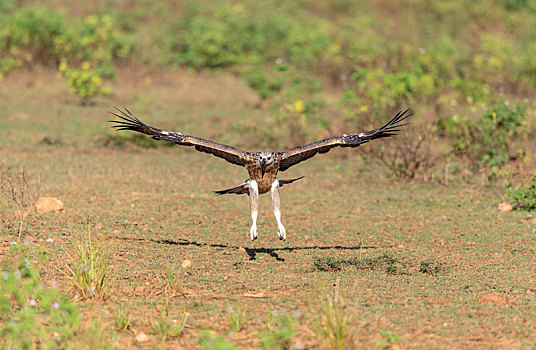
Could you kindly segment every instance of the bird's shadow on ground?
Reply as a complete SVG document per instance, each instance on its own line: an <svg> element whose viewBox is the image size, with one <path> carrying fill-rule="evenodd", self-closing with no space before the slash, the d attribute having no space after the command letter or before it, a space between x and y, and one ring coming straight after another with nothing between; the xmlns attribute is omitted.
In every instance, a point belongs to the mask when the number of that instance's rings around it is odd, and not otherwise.
<svg viewBox="0 0 536 350"><path fill-rule="evenodd" d="M365 245L349 246L336 245L330 246L320 246L316 245L312 246L300 246L286 247L268 248L264 247L254 248L223 244L199 242L195 241L181 240L176 241L167 239L163 239L161 240L152 240L153 242L161 244L186 246L209 247L217 248L242 249L246 252L249 257L249 260L256 260L258 254L266 254L274 258L278 261L285 261L285 259L279 256L278 252L283 251L290 251L288 252L303 250L351 250L374 249L379 248L375 246L363 246Z"/></svg>

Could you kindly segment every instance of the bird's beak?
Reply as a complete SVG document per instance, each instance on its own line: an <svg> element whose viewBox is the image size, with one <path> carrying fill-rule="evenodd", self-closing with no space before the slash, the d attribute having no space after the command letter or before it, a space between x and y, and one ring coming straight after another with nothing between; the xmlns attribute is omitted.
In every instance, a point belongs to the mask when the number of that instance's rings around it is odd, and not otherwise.
<svg viewBox="0 0 536 350"><path fill-rule="evenodd" d="M265 169L266 160L265 159L261 159L260 163L261 165L261 171L262 177L264 177Z"/></svg>

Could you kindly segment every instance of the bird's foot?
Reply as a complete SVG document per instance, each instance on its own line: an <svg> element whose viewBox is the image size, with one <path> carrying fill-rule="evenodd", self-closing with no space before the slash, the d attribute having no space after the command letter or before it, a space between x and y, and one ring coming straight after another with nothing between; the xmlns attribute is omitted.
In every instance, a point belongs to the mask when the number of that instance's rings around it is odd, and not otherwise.
<svg viewBox="0 0 536 350"><path fill-rule="evenodd" d="M280 240L286 240L286 230L284 226L283 225L279 225L278 230L278 236Z"/></svg>
<svg viewBox="0 0 536 350"><path fill-rule="evenodd" d="M250 237L252 241L256 240L258 236L257 229L256 225L253 225L250 230Z"/></svg>

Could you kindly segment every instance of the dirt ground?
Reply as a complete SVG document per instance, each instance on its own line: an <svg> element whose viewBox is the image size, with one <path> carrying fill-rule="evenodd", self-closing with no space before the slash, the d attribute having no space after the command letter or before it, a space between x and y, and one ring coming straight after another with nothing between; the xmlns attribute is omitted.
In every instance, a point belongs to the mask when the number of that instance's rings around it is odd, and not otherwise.
<svg viewBox="0 0 536 350"><path fill-rule="evenodd" d="M48 71L18 74L0 83L0 160L3 165L41 173L41 194L59 198L66 204L65 212L29 216L23 237L31 248L46 250L50 255L47 260L35 259L45 284L55 280L63 291L75 297L67 269L67 256L77 236L89 231L109 253L108 296L105 300L77 300L84 322L100 317L102 325L117 348L193 348L201 345L199 335L208 330L241 349L261 347L264 331L276 332L271 324L274 317L290 315L296 334L284 345L290 348L326 348L320 335L322 301L336 292L343 304L341 309L348 321L348 348L533 348L535 339L535 228L524 212L501 213L496 208L502 189L454 180L448 185L390 180L381 165L359 158L361 150L335 150L305 162L280 175L281 179L306 175L305 179L282 189L283 221L287 229L287 241L279 241L268 195L261 198L258 241L249 240L250 217L247 196L214 196L212 191L240 184L247 176L245 170L191 149L162 147L148 149L131 145L117 146L109 142L114 134L107 122L112 106L126 106L150 125L181 131L241 147L251 147L254 140L242 139L234 126L246 121L261 124L270 112L247 86L233 76L196 75L182 71L166 72L138 71L125 66L113 86L114 95L97 98L92 105L82 106L68 92L60 78ZM182 336L163 340L153 327L161 318L173 324L189 315ZM132 313L131 327L125 331L117 331L114 319L120 304ZM17 235L6 226L0 243L3 256ZM244 315L240 330L230 331L231 309ZM333 261L341 265L323 269L325 261ZM13 215L4 204L5 223ZM142 341L135 339L141 332L148 336Z"/></svg>

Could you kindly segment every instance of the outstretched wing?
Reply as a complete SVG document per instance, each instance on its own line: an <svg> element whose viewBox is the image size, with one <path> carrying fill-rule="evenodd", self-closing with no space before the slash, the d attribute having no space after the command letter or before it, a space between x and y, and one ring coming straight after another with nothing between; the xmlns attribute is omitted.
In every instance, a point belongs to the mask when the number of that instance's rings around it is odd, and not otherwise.
<svg viewBox="0 0 536 350"><path fill-rule="evenodd" d="M120 119L109 121L117 125L112 126L118 130L130 130L149 135L156 140L170 141L180 145L189 146L194 146L196 150L214 155L214 156L222 158L233 164L244 166L246 163L248 153L230 146L218 143L193 136L185 135L179 132L167 131L155 128L147 125L142 122L136 117L125 107L123 111L115 107L117 112L109 112Z"/></svg>
<svg viewBox="0 0 536 350"><path fill-rule="evenodd" d="M340 137L333 137L293 148L287 151L281 153L282 156L279 167L279 171L284 171L293 166L318 154L329 152L332 148L339 147L350 147L355 148L362 144L378 138L388 137L395 135L399 128L407 124L402 122L412 115L408 110L398 112L394 118L382 127L370 131L357 134L344 135Z"/></svg>

